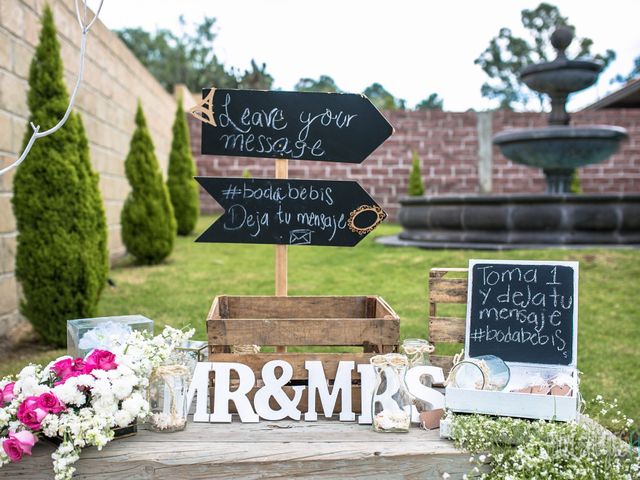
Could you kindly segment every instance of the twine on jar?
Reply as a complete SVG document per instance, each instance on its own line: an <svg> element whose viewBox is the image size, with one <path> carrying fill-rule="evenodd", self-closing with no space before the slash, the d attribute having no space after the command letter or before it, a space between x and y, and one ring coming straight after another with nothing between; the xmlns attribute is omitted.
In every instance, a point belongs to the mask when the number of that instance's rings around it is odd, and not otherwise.
<svg viewBox="0 0 640 480"><path fill-rule="evenodd" d="M403 349L406 355L408 356L410 365L414 365L424 354L430 355L435 351L435 347L428 343L420 345L413 345L403 346Z"/></svg>

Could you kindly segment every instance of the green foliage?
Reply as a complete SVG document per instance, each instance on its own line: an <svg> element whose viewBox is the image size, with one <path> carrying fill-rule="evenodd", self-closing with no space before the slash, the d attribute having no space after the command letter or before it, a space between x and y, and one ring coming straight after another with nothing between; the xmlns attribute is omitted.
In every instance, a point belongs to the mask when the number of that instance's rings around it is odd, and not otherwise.
<svg viewBox="0 0 640 480"><path fill-rule="evenodd" d="M609 434L597 422L556 422L534 421L505 417L493 417L482 415L469 415L449 414L452 436L457 447L463 448L476 455L469 460L476 465L470 473L473 478L526 480L535 478L544 479L636 479L640 474L640 459L635 452L631 453L628 441L634 422L619 411L618 402L607 403L599 395L590 402L591 410L599 412L599 420L614 425L613 434Z"/></svg>
<svg viewBox="0 0 640 480"><path fill-rule="evenodd" d="M136 127L130 143L130 149L125 162L126 175L132 188L126 200L121 214L122 238L127 249L141 264L156 264L161 262L172 252L176 231L176 223L167 188L163 181L162 175L154 151L154 147L141 106L139 103L135 118Z"/></svg>
<svg viewBox="0 0 640 480"><path fill-rule="evenodd" d="M218 88L236 88L269 89L273 82L272 76L268 74L264 62L261 67L252 59L250 69L241 72L233 68L227 69L216 56L213 46L216 36L214 30L216 19L212 17L205 17L202 23L193 28L187 25L182 15L180 19L181 32L176 34L166 29L159 29L152 33L139 28L128 28L114 31L139 60L168 92L178 83L185 84L192 92L199 92L202 88L214 85Z"/></svg>
<svg viewBox="0 0 640 480"><path fill-rule="evenodd" d="M245 168L242 173L241 177L244 178L252 178L252 176L249 169L247 168Z"/></svg>
<svg viewBox="0 0 640 480"><path fill-rule="evenodd" d="M380 84L378 83L374 83L366 88L363 93L379 110L404 110L406 106L405 104L405 100L401 99L397 99Z"/></svg>
<svg viewBox="0 0 640 480"><path fill-rule="evenodd" d="M534 95L542 102L542 95L531 91L519 81L519 74L523 68L534 63L549 61L555 57L549 38L557 26L566 26L575 31L575 27L569 23L567 17L563 17L556 6L543 2L532 10L524 9L521 13L521 21L530 38L526 39L514 36L510 28L501 28L498 35L491 40L489 45L475 61L491 80L481 85L482 96L499 101L500 108L512 108L516 105L527 106ZM580 38L572 44L578 46L577 56L591 56L592 39ZM605 67L615 59L615 51L608 50L603 54L598 54L593 57L603 62Z"/></svg>
<svg viewBox="0 0 640 480"><path fill-rule="evenodd" d="M574 170L571 177L571 182L569 188L569 192L573 194L582 194L583 192L581 185L580 176L579 178L578 172L575 168Z"/></svg>
<svg viewBox="0 0 640 480"><path fill-rule="evenodd" d="M294 90L304 92L318 92L337 93L341 92L332 77L325 75L321 75L318 80L307 78L301 78L294 87Z"/></svg>
<svg viewBox="0 0 640 480"><path fill-rule="evenodd" d="M188 235L193 231L199 215L199 196L198 187L194 179L196 172L194 161L191 152L188 126L182 104L181 97L178 102L173 128L173 138L169 160L167 185L177 225L177 234L182 235Z"/></svg>
<svg viewBox="0 0 640 480"><path fill-rule="evenodd" d="M638 77L640 77L640 55L634 59L634 64L630 73L625 76L619 74L614 78L613 82L618 82L625 83Z"/></svg>
<svg viewBox="0 0 640 480"><path fill-rule="evenodd" d="M106 220L98 186L98 178L91 168L87 138L80 118L73 113L62 128L53 134L37 141L15 175L13 205L19 232L16 260L16 274L21 283L24 294L21 310L44 340L51 345L62 346L66 345L66 320L95 316L99 298L106 281L108 265ZM44 8L40 38L30 67L28 96L27 100L31 115L29 120L44 130L54 126L65 113L69 99L63 79L63 66L52 13L48 6ZM32 133L31 127L27 127L24 139L25 146Z"/></svg>
<svg viewBox="0 0 640 480"><path fill-rule="evenodd" d="M425 190L421 174L420 158L418 156L417 152L413 151L412 166L409 176L408 183L408 190L407 192L409 196L422 196Z"/></svg>
<svg viewBox="0 0 640 480"><path fill-rule="evenodd" d="M417 104L415 108L417 110L427 110L431 109L442 110L443 108L443 99L439 97L437 93L431 93L428 97Z"/></svg>

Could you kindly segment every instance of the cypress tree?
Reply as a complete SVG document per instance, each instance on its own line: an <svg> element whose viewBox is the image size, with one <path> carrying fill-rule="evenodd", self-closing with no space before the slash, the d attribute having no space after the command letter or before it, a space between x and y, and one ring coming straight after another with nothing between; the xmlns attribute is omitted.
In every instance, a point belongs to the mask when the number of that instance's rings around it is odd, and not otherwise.
<svg viewBox="0 0 640 480"><path fill-rule="evenodd" d="M72 114L63 127L51 135L37 140L26 159L19 167L14 178L13 206L19 233L16 257L16 275L21 283L24 294L21 311L47 343L60 347L66 344L66 320L95 316L98 299L104 285L107 271L106 224L96 176L91 169L87 139L76 115ZM52 12L47 5L43 13L41 35L30 67L27 103L31 113L28 121L40 126L42 131L54 126L65 113L69 98L63 79L63 66ZM27 125L23 145L27 144L33 130Z"/></svg>
<svg viewBox="0 0 640 480"><path fill-rule="evenodd" d="M136 127L130 143L130 149L125 161L125 172L132 189L127 198L121 213L122 238L127 249L141 264L157 264L164 260L172 251L176 232L176 223L167 188L164 183L157 159L154 152L154 147L140 103L138 103L135 119Z"/></svg>
<svg viewBox="0 0 640 480"><path fill-rule="evenodd" d="M408 196L420 196L424 194L424 185L422 180L420 164L420 160L415 150L413 153L412 166L409 177L408 184Z"/></svg>
<svg viewBox="0 0 640 480"><path fill-rule="evenodd" d="M177 225L177 234L182 235L189 235L195 227L199 213L199 197L197 184L193 178L196 172L194 161L191 154L188 126L182 104L182 98L179 97L173 129L173 136L171 150L169 158L168 177L167 184Z"/></svg>

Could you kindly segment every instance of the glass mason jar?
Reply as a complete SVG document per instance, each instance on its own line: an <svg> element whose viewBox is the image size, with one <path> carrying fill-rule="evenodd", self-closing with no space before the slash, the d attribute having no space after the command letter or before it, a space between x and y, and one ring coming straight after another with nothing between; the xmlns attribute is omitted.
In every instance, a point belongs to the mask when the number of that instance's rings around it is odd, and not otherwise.
<svg viewBox="0 0 640 480"><path fill-rule="evenodd" d="M373 391L372 402L372 422L373 430L377 432L408 432L410 426L412 398L405 383L405 376L408 364L407 357L396 353L382 355L376 355L369 360L374 367L376 378L376 383Z"/></svg>
<svg viewBox="0 0 640 480"><path fill-rule="evenodd" d="M483 356L474 357L463 360L452 367L450 381L453 387L463 389L490 390L499 391L504 389L509 382L510 378L510 368L503 360L496 356L492 355L481 355Z"/></svg>
<svg viewBox="0 0 640 480"><path fill-rule="evenodd" d="M192 374L189 367L181 362L181 355L173 355L162 365L153 370L149 382L149 400L151 412L149 420L149 429L158 432L173 432L185 429L187 421L188 407L186 399Z"/></svg>
<svg viewBox="0 0 640 480"><path fill-rule="evenodd" d="M408 360L408 368L412 368L416 366L430 366L429 355L434 351L434 347L427 341L423 339L405 339L401 347ZM414 405L419 413L430 410L432 410L433 406L427 402L414 398ZM431 376L425 375L420 378L421 383L427 387L431 388L432 386Z"/></svg>

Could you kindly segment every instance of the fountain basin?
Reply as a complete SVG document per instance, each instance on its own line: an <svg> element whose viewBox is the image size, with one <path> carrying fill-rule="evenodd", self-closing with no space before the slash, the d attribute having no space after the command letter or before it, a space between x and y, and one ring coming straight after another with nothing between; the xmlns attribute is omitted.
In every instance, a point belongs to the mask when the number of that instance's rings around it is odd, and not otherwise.
<svg viewBox="0 0 640 480"><path fill-rule="evenodd" d="M517 129L504 131L494 136L493 143L499 146L504 156L517 163L549 170L572 170L578 167L600 162L604 160L617 151L622 141L629 136L624 128L604 125L593 125L576 127L562 126L554 126L532 129Z"/></svg>
<svg viewBox="0 0 640 480"><path fill-rule="evenodd" d="M550 95L562 94L566 95L570 93L582 90L591 86L596 82L602 69L602 63L588 60L570 60L559 58L554 61L531 65L523 69L520 75L520 79L530 88L536 91L546 93Z"/></svg>
<svg viewBox="0 0 640 480"><path fill-rule="evenodd" d="M381 243L431 248L467 248L497 250L503 249L557 247L562 246L640 246L640 194L584 195L560 194L520 194L516 195L457 195L414 197L405 197L400 200L399 220L404 230L396 237L383 238Z"/></svg>

